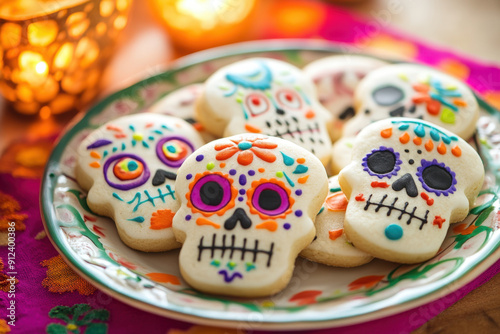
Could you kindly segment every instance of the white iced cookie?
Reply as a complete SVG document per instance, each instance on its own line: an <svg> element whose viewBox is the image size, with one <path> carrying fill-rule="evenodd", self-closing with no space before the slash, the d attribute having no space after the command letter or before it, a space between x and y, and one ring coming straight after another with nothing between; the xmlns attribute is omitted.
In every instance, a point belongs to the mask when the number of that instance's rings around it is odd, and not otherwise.
<svg viewBox="0 0 500 334"><path fill-rule="evenodd" d="M174 217L173 226L177 240L183 244L180 254L179 263L182 276L192 287L205 292L234 296L257 297L276 293L285 287L291 278L295 259L300 251L309 245L315 234L313 220L319 211L328 191L328 179L323 165L313 154L297 145L283 139L257 134L243 134L214 141L197 150L178 171L176 190L182 205Z"/></svg>
<svg viewBox="0 0 500 334"><path fill-rule="evenodd" d="M178 207L177 196L174 186L178 168L191 153L204 143L197 131L189 124L181 119L169 116L150 113L142 113L123 117L107 123L88 135L78 148L78 157L76 172L78 182L83 189L88 190L87 204L94 213L112 218L115 222L121 240L130 247L138 250L152 252L169 250L181 246L176 241L171 227L173 217Z"/></svg>
<svg viewBox="0 0 500 334"><path fill-rule="evenodd" d="M330 171L333 176L339 174L342 169L348 165L351 161L351 153L355 137L342 137L334 143L332 149L332 154L330 164Z"/></svg>
<svg viewBox="0 0 500 334"><path fill-rule="evenodd" d="M388 63L374 58L362 56L346 54L326 57L315 61L303 68L304 73L313 81L316 86L319 100L326 109L330 111L334 118L333 126L330 132L333 140L337 140L341 136L344 123L353 117L355 113L354 106L354 91L359 82L370 72Z"/></svg>
<svg viewBox="0 0 500 334"><path fill-rule="evenodd" d="M353 267L362 265L369 262L374 258L371 255L356 248L347 239L344 232L343 224L348 201L339 186L338 177L334 176L329 179L329 195L325 200L321 210L315 220L316 236L313 242L299 254L299 255L312 261L332 266L347 267Z"/></svg>
<svg viewBox="0 0 500 334"><path fill-rule="evenodd" d="M352 153L352 162L339 173L339 181L342 189L349 201L347 208L344 229L348 239L360 249L385 260L406 263L416 263L430 258L436 254L447 232L449 224L463 220L467 215L474 202L483 183L484 169L481 159L475 150L461 138L452 133L425 121L405 118L392 118L373 123L362 130L358 135L354 143Z"/></svg>
<svg viewBox="0 0 500 334"><path fill-rule="evenodd" d="M285 62L272 59L260 58L252 58L233 63L218 70L205 83L204 92L197 106L197 118L205 127L209 131L219 136L230 136L246 132L263 134L286 139L312 152L326 165L330 156L331 141L327 130L333 120L332 116L317 100L315 88L311 80L306 77L301 70Z"/></svg>
<svg viewBox="0 0 500 334"><path fill-rule="evenodd" d="M174 116L181 118L193 125L193 126L201 135L205 142L209 142L217 138L216 137L204 129L202 125L196 120L195 115L196 100L201 96L203 88L203 84L191 84L174 91L162 98L149 109L150 112Z"/></svg>
<svg viewBox="0 0 500 334"><path fill-rule="evenodd" d="M355 102L356 116L344 125L343 136L354 136L364 127L372 122L391 117L406 117L422 119L433 123L450 131L467 140L473 135L479 114L478 104L472 91L467 85L454 77L425 66L413 64L397 64L383 67L368 74L357 87L355 93Z"/></svg>

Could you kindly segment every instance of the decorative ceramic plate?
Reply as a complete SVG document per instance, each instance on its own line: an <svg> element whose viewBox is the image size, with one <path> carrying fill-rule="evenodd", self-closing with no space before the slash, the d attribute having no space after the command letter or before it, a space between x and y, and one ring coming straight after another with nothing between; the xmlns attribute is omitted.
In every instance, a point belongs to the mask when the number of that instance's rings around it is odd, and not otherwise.
<svg viewBox="0 0 500 334"><path fill-rule="evenodd" d="M44 177L41 194L42 211L48 233L54 245L66 260L77 272L99 288L130 305L162 315L193 322L223 326L290 329L330 327L356 323L397 313L431 301L458 289L482 273L500 257L500 233L497 215L499 211L497 198L500 162L499 113L478 97L482 110L482 115L477 124L478 131L474 142L487 166L487 176L476 206L463 222L452 225L438 255L426 262L416 265L402 265L376 260L364 266L349 269L328 267L301 259L297 260L294 274L287 288L279 294L261 299L245 299L227 298L204 294L190 288L181 278L178 266L178 251L147 253L131 250L120 241L114 223L109 219L97 216L90 211L86 203L86 195L74 180L74 172L76 148L86 135L105 122L124 115L142 112L172 90L193 83L202 82L218 68L243 58L261 56L281 59L301 67L314 60L333 54L339 54L341 50L330 44L299 41L270 41L219 48L189 56L177 62L166 72L150 77L108 97L90 110L64 134L52 153Z"/></svg>

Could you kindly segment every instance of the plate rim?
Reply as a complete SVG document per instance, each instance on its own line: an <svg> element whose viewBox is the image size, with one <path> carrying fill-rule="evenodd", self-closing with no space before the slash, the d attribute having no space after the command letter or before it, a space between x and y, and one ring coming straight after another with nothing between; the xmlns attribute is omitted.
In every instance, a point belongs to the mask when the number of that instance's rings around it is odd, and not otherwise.
<svg viewBox="0 0 500 334"><path fill-rule="evenodd" d="M415 297L406 297L403 302L368 312L335 318L317 316L296 320L289 316L275 320L264 318L258 323L242 319L231 319L227 317L216 316L206 310L170 304L164 307L144 302L125 292L121 292L103 282L84 266L80 266L79 261L64 244L57 231L54 223L46 223L56 214L51 202L43 198L53 199L53 182L64 148L74 136L78 128L83 126L94 116L99 114L115 100L125 97L138 88L164 80L181 70L205 62L225 57L275 51L309 51L335 53L348 53L364 55L374 58L383 59L376 55L357 52L348 45L324 41L303 39L278 39L274 40L243 42L201 51L178 59L167 68L156 74L138 81L105 97L85 112L79 120L66 129L53 148L43 175L39 200L43 225L49 239L68 265L93 285L117 299L129 305L154 314L205 325L209 324L218 326L276 330L321 328L342 326L365 322L397 314L433 301L458 290L482 274L500 258L500 241L480 259L476 259L455 278L458 274L454 272L431 284L437 287ZM498 118L499 112L474 91L480 107ZM216 311L217 314L232 312ZM446 291L452 284L454 289ZM384 59L392 62L402 62L388 59ZM248 313L241 316L247 317Z"/></svg>

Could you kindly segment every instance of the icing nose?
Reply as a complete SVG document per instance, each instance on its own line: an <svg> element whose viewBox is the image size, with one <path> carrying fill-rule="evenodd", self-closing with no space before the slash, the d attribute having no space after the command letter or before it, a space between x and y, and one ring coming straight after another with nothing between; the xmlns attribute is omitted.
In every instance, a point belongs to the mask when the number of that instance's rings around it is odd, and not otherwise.
<svg viewBox="0 0 500 334"><path fill-rule="evenodd" d="M401 191L402 189L406 189L406 192L408 196L413 197L417 197L418 195L418 190L414 181L410 173L406 173L392 184L392 189L396 191Z"/></svg>
<svg viewBox="0 0 500 334"><path fill-rule="evenodd" d="M252 223L252 222L245 212L242 208L237 208L234 212L231 217L226 220L224 226L225 230L231 230L235 228L239 221L243 229L247 229L251 227Z"/></svg>
<svg viewBox="0 0 500 334"><path fill-rule="evenodd" d="M283 109L279 108L277 108L276 111L277 114L280 115L284 115L285 113L285 111Z"/></svg>
<svg viewBox="0 0 500 334"><path fill-rule="evenodd" d="M163 182L164 184L166 179L174 180L175 181L177 176L176 173L171 172L163 170L164 169L158 169L155 174L152 180L152 185L155 186L159 186L163 184Z"/></svg>

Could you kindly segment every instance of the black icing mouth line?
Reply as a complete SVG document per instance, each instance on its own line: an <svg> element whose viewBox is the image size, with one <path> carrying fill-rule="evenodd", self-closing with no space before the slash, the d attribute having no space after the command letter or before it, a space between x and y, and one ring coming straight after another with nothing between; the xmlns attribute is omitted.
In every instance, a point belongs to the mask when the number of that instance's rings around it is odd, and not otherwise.
<svg viewBox="0 0 500 334"><path fill-rule="evenodd" d="M291 136L294 140L296 135L300 136L298 139L302 142L304 141L302 135L313 133L320 133L319 125L316 121L312 127L309 123L306 128L302 128L297 124L293 124L291 125L288 121L284 121L276 120L276 127L284 127L285 129L280 131L277 129L273 132L269 131L266 135L273 136L281 138L284 136ZM317 142L324 145L324 141L321 138L317 140L310 136L310 141L314 144ZM267 127L271 130L272 126L270 122L266 122ZM297 123L299 121L295 119Z"/></svg>
<svg viewBox="0 0 500 334"><path fill-rule="evenodd" d="M216 251L220 251L220 257L223 258L227 254L231 260L237 251L241 253L240 260L245 261L245 255L248 253L252 254L252 262L255 263L259 254L267 255L267 267L270 266L274 248L274 241L270 246L269 251L259 247L259 240L254 240L253 247L247 244L247 238L243 238L242 246L236 246L236 236L231 234L231 240L229 244L226 244L226 237L228 236L223 234L221 244L217 244L217 235L213 233L211 243L204 245L204 236L201 237L198 247L199 252L198 255L198 261L201 261L201 256L204 251L210 251L210 258L213 259Z"/></svg>
<svg viewBox="0 0 500 334"><path fill-rule="evenodd" d="M401 220L404 215L408 215L407 226L411 223L413 219L417 220L421 222L419 229L421 230L424 225L428 223L428 216L429 210L426 210L425 217L420 217L415 214L417 207L415 206L411 211L407 210L409 203L405 202L403 208L398 208L395 206L399 198L397 196L390 205L383 203L387 199L388 195L384 195L381 200L377 203L371 201L373 195L371 194L367 200L364 209L366 212L370 207L371 205L375 206L375 212L379 212L380 208L388 208L387 214L388 218L394 212L398 212L400 213L397 219Z"/></svg>

